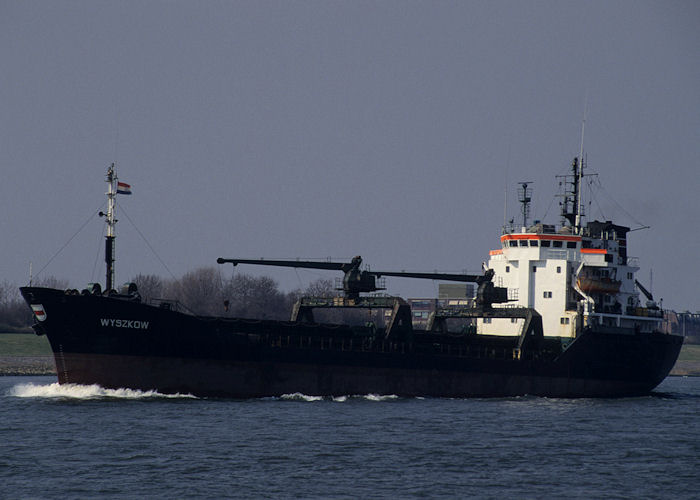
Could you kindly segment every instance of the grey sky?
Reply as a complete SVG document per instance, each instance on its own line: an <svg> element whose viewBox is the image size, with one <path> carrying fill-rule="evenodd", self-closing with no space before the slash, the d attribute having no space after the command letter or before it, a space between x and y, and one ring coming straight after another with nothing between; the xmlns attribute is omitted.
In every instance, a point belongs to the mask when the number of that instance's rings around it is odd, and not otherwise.
<svg viewBox="0 0 700 500"><path fill-rule="evenodd" d="M24 1L0 1L0 280L26 283L30 260L36 273L104 202L106 165L116 160L120 179L133 185L134 196L118 198L117 283L143 272L169 276L124 214L124 210L175 275L215 262L216 257L348 258L358 253L375 269L475 271L499 243L507 183L509 217L517 215L516 181L534 180L533 217L559 223L555 175L565 173L578 150L584 104L587 100L585 146L591 171L595 171L609 196L599 192L588 214L635 227L638 221L653 228L630 233L630 254L641 258L640 280L646 283L653 267L653 290L668 308L700 310L698 194L700 190L700 4L696 2L526 2L200 2ZM102 221L95 217L41 274L69 279L73 287L104 278ZM331 273L240 267L241 272L270 274L287 290ZM390 291L408 296L435 295L435 283L390 279ZM609 201L612 196L634 219Z"/></svg>

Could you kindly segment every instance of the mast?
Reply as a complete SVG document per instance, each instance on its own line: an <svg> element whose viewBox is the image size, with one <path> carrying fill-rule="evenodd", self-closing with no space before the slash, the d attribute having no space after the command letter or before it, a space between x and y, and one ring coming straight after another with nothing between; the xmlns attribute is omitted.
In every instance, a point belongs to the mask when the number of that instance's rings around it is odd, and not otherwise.
<svg viewBox="0 0 700 500"><path fill-rule="evenodd" d="M577 178L575 180L575 190L576 188L575 199L577 200L576 213L574 228L575 234L581 234L581 228L582 200L581 191L584 163L583 156L584 134L586 117L584 108L584 116L582 124L581 141L579 160L579 166ZM574 172L575 176L576 172Z"/></svg>
<svg viewBox="0 0 700 500"><path fill-rule="evenodd" d="M114 217L114 213L117 177L115 171L115 166L113 162L108 169L106 181L108 184L108 193L107 191L108 202L107 213L102 215L106 216L107 232L105 246L106 278L106 290L108 291L113 289L115 273L114 270L115 240L114 227L117 221Z"/></svg>
<svg viewBox="0 0 700 500"><path fill-rule="evenodd" d="M573 216L573 234L580 234L581 216L581 198L580 193L582 165L579 157L574 159L572 163L573 185L572 190L573 198L572 202Z"/></svg>
<svg viewBox="0 0 700 500"><path fill-rule="evenodd" d="M528 186L533 182L529 181L520 182L519 195L519 201L521 204L521 212L523 219L522 227L527 228L530 211L530 205L532 198L532 189Z"/></svg>
<svg viewBox="0 0 700 500"><path fill-rule="evenodd" d="M583 173L584 163L580 157L574 157L571 166L571 174L568 175L556 176L565 179L562 183L564 186L564 194L558 195L563 197L561 216L569 223L572 233L578 235L582 233L581 220L585 212L582 200L582 193L583 179L584 175L592 175ZM569 191L569 184L571 187Z"/></svg>

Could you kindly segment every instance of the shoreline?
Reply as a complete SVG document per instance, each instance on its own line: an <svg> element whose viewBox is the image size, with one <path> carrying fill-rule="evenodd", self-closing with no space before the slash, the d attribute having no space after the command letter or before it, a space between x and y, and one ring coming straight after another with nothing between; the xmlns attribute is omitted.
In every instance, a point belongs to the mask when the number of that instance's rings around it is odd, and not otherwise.
<svg viewBox="0 0 700 500"><path fill-rule="evenodd" d="M36 355L34 356L0 356L0 376L19 376L56 375L55 363L53 355ZM700 376L700 361L690 361L678 360L668 376Z"/></svg>
<svg viewBox="0 0 700 500"><path fill-rule="evenodd" d="M53 355L38 355L36 356L0 356L0 376L19 376L56 375L55 363Z"/></svg>
<svg viewBox="0 0 700 500"><path fill-rule="evenodd" d="M671 371L669 375L672 376L693 376L695 377L700 376L700 362L696 361L678 360Z"/></svg>

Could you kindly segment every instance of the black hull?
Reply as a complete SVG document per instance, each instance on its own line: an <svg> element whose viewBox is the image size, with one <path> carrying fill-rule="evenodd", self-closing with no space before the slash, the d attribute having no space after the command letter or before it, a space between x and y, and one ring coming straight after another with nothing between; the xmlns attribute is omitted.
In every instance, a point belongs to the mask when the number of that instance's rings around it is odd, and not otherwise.
<svg viewBox="0 0 700 500"><path fill-rule="evenodd" d="M315 395L392 394L403 396L465 397L499 397L525 395L556 397L612 397L646 395L668 375L680 352L682 337L660 333L606 332L586 330L564 349L559 338L547 338L538 345L526 346L518 356L515 350L517 338L474 335L459 336L416 333L412 338L399 341L384 339L383 332L344 325L325 325L274 321L197 317L124 300L97 296L66 295L63 291L41 288L22 288L22 293L29 304L42 304L47 316L34 329L47 335L55 355L59 383L98 384L107 388L127 388L220 397L248 398L297 393Z"/></svg>

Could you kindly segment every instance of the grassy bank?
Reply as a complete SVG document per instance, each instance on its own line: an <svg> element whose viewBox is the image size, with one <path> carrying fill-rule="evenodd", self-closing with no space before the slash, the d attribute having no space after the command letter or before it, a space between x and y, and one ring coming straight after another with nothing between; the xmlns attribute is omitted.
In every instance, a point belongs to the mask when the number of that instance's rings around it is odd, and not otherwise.
<svg viewBox="0 0 700 500"><path fill-rule="evenodd" d="M679 356L679 361L687 361L700 362L700 344L684 344L684 345Z"/></svg>
<svg viewBox="0 0 700 500"><path fill-rule="evenodd" d="M685 376L700 376L700 345L696 344L684 344L678 359L670 375Z"/></svg>
<svg viewBox="0 0 700 500"><path fill-rule="evenodd" d="M0 375L55 375L55 367L52 352L46 336L38 336L32 333L0 333Z"/></svg>
<svg viewBox="0 0 700 500"><path fill-rule="evenodd" d="M36 356L51 355L52 353L48 340L45 336L38 336L32 333L23 334L19 333L0 333L0 356Z"/></svg>

